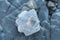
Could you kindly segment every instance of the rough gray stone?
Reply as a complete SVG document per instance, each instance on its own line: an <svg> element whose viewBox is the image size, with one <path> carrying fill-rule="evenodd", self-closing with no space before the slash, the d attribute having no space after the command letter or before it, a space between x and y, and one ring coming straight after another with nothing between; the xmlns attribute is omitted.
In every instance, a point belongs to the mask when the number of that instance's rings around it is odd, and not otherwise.
<svg viewBox="0 0 60 40"><path fill-rule="evenodd" d="M35 10L33 9L29 11L21 11L23 12L19 14L17 20L16 18L16 23L18 26L18 30L19 32L23 32L26 36L28 36L34 33L35 33L40 30L39 22L40 22L38 18Z"/></svg>

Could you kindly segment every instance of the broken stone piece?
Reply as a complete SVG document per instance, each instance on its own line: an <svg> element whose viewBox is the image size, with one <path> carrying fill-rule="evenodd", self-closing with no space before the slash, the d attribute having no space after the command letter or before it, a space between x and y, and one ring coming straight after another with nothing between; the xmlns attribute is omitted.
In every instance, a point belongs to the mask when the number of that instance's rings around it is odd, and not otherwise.
<svg viewBox="0 0 60 40"><path fill-rule="evenodd" d="M23 11L19 14L17 20L16 18L16 23L18 27L18 31L21 32L22 32L27 36L31 35L39 31L40 29L40 25L39 24L40 22L37 16L37 14L35 10L33 9L29 11Z"/></svg>
<svg viewBox="0 0 60 40"><path fill-rule="evenodd" d="M28 7L33 8L37 8L37 5L34 0L31 0L27 3Z"/></svg>
<svg viewBox="0 0 60 40"><path fill-rule="evenodd" d="M54 7L55 5L53 2L49 1L48 3L48 7Z"/></svg>
<svg viewBox="0 0 60 40"><path fill-rule="evenodd" d="M60 29L60 12L56 12L52 15L51 24L52 25L56 25L56 27Z"/></svg>

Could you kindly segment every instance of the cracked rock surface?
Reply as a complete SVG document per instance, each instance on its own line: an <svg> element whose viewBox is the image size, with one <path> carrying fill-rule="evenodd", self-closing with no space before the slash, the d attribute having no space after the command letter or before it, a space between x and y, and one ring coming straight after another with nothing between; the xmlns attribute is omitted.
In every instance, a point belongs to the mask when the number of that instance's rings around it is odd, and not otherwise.
<svg viewBox="0 0 60 40"><path fill-rule="evenodd" d="M0 40L60 40L60 0L0 0ZM17 18L18 19L19 19L17 24L16 22ZM36 30L37 28L38 30L39 31ZM34 18L31 18L32 17ZM28 21L25 21L26 20ZM26 36L27 35L29 36Z"/></svg>

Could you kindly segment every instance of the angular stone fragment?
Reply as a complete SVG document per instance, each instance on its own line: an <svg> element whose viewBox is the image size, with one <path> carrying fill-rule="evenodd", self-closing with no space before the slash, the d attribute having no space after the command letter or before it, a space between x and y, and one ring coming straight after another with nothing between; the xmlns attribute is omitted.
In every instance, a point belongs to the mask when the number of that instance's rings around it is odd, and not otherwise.
<svg viewBox="0 0 60 40"><path fill-rule="evenodd" d="M48 21L49 19L47 18L49 18L48 14L49 14L47 9L46 8L42 8L39 12L38 16L40 21L41 21L41 22L45 20Z"/></svg>
<svg viewBox="0 0 60 40"><path fill-rule="evenodd" d="M52 19L60 19L60 12L58 11L56 12L52 15Z"/></svg>
<svg viewBox="0 0 60 40"><path fill-rule="evenodd" d="M32 35L34 33L38 32L40 29L40 25L39 24L40 22L38 18L35 10L33 9L29 11L24 11L18 15L18 18L16 19L16 23L18 27L18 31L21 32L22 32L27 36Z"/></svg>
<svg viewBox="0 0 60 40"><path fill-rule="evenodd" d="M17 34L17 29L15 23L7 17L6 17L1 21L3 21L1 26L3 27L3 31L7 34L14 36Z"/></svg>
<svg viewBox="0 0 60 40"><path fill-rule="evenodd" d="M37 8L37 6L34 0L30 0L28 3L28 6L31 8Z"/></svg>
<svg viewBox="0 0 60 40"><path fill-rule="evenodd" d="M41 22L41 26L49 30L50 28L50 23L48 21L44 20L45 21Z"/></svg>
<svg viewBox="0 0 60 40"><path fill-rule="evenodd" d="M51 25L55 25L59 27L57 28L60 28L60 12L55 12L52 16L51 21Z"/></svg>
<svg viewBox="0 0 60 40"><path fill-rule="evenodd" d="M17 8L18 8L23 5L25 4L23 3L25 3L29 0L7 0L10 4Z"/></svg>
<svg viewBox="0 0 60 40"><path fill-rule="evenodd" d="M26 6L23 6L22 11L26 10L30 10L31 9Z"/></svg>
<svg viewBox="0 0 60 40"><path fill-rule="evenodd" d="M4 18L8 13L7 13L9 9L9 6L11 6L4 1L0 1L0 20ZM2 15L2 16L1 17L1 15Z"/></svg>
<svg viewBox="0 0 60 40"><path fill-rule="evenodd" d="M49 1L48 3L48 7L54 7L55 5L53 2Z"/></svg>
<svg viewBox="0 0 60 40"><path fill-rule="evenodd" d="M60 40L60 12L58 12L60 11L56 12L52 15L51 20L51 40Z"/></svg>

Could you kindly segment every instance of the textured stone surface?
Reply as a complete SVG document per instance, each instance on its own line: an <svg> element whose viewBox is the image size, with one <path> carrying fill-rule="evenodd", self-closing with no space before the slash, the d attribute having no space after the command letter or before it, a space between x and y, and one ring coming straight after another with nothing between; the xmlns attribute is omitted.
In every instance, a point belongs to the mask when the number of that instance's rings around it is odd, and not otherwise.
<svg viewBox="0 0 60 40"><path fill-rule="evenodd" d="M60 37L60 30L59 32L60 28L60 12L56 12L52 15L51 24L51 29L52 27L51 31L52 29L51 34L51 40L59 40L60 39L59 35Z"/></svg>
<svg viewBox="0 0 60 40"><path fill-rule="evenodd" d="M18 13L18 18L16 19L16 23L18 26L18 30L19 32L23 32L26 36L28 36L39 31L40 29L40 25L39 24L40 22L37 16L37 14L35 10L33 9L29 11L24 11L19 14Z"/></svg>
<svg viewBox="0 0 60 40"><path fill-rule="evenodd" d="M60 40L60 11L59 13L60 9L60 0L0 0L0 40ZM15 22L18 17L17 18L18 14L19 14L24 11L28 11L32 9L34 9L37 13L36 14L40 22L39 24L41 27L41 29L37 32L31 35L27 36L25 36L25 34L18 31L18 28L16 23ZM52 8L47 6L47 5L49 1L52 1L55 6ZM37 20L36 18L35 20ZM26 16L25 17L26 19ZM24 30L24 32L25 32L25 31Z"/></svg>

